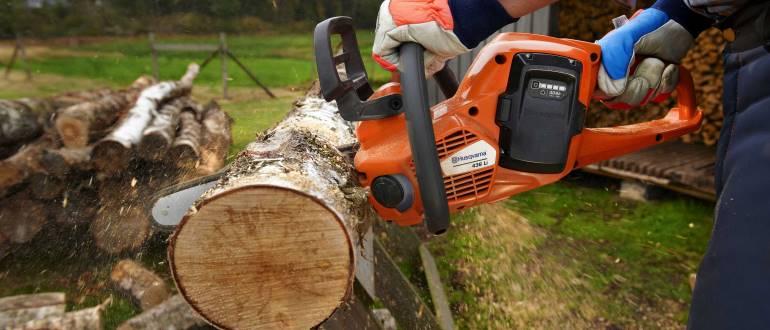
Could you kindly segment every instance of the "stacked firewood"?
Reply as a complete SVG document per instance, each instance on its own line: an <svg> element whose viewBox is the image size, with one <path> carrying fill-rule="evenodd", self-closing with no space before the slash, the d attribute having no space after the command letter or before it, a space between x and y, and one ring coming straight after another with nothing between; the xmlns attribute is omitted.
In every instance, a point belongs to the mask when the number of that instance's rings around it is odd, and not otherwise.
<svg viewBox="0 0 770 330"><path fill-rule="evenodd" d="M0 329L38 330L65 329L74 329L93 330L102 329L102 322L101 315L109 300L97 306L76 311L66 312L66 293L52 292L22 295L0 298Z"/></svg>
<svg viewBox="0 0 770 330"><path fill-rule="evenodd" d="M161 277L133 260L128 259L117 262L110 275L110 280L115 293L128 299L142 312L116 327L121 330L144 329L212 329L185 301L181 296L172 294L171 289ZM66 312L66 294L61 292L27 294L0 298L0 329L17 329L21 330L50 329L102 329L102 311L113 302L111 297L98 306L74 311Z"/></svg>
<svg viewBox="0 0 770 330"><path fill-rule="evenodd" d="M192 83L198 72L198 66L192 63L180 81L156 82L149 78L141 77L127 88L120 90L102 90L70 94L42 99L0 100L0 149L6 150L0 161L0 258L10 245L29 242L48 225L68 228L87 227L96 246L111 254L138 249L151 235L149 204L154 194L160 189L183 180L212 173L222 167L231 142L229 117L213 102L203 106L190 99Z"/></svg>
<svg viewBox="0 0 770 330"><path fill-rule="evenodd" d="M701 34L681 64L692 73L699 105L704 112L704 120L702 128L698 131L683 137L683 141L711 145L716 143L722 124L722 84L723 70L720 55L724 47L725 41L720 30L713 28ZM559 30L562 37L591 41L598 40L613 28L612 19L621 15L632 16L630 11L612 2L597 0L565 0L559 2ZM650 104L642 108L625 111L610 110L597 101L592 104L586 124L590 127L603 127L647 121L662 117L668 109L674 106L674 101L670 100L662 104ZM653 1L639 1L639 7L644 8L651 5Z"/></svg>

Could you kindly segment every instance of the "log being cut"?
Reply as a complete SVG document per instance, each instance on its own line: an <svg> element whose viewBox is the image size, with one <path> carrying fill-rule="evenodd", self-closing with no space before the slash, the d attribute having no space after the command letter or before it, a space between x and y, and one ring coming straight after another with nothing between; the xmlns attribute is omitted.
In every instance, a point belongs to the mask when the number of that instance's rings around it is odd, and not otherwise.
<svg viewBox="0 0 770 330"><path fill-rule="evenodd" d="M156 115L163 102L190 93L193 81L199 72L199 66L193 63L188 66L188 70L180 80L175 82L164 82L150 86L142 91L134 105L113 131L94 146L91 156L96 168L103 172L110 173L116 173L125 167L132 155L132 148L142 140L142 134Z"/></svg>
<svg viewBox="0 0 770 330"><path fill-rule="evenodd" d="M170 242L169 255L173 277L180 292L196 311L211 323L223 328L311 328L326 319L346 300L352 289L360 234L368 225L373 215L350 161L336 147L356 142L352 127L338 115L335 103L326 102L315 95L310 95L297 103L295 109L280 123L260 136L237 156L224 176L213 189L205 193L179 225Z"/></svg>

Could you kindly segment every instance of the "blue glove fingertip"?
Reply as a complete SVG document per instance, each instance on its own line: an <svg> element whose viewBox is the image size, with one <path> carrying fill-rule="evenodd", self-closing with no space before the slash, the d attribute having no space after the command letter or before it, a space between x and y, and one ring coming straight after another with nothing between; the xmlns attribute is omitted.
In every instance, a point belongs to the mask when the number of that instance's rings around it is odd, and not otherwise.
<svg viewBox="0 0 770 330"><path fill-rule="evenodd" d="M614 80L621 79L626 76L634 51L634 47L638 40L662 26L669 21L668 15L662 11L654 8L651 8L644 11L625 25L611 32L596 42L602 47L602 63L609 77Z"/></svg>

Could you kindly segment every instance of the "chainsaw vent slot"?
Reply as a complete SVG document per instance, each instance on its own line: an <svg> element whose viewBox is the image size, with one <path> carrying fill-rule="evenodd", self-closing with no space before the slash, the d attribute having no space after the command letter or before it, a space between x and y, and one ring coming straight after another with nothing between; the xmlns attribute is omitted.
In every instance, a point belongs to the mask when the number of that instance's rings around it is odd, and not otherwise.
<svg viewBox="0 0 770 330"><path fill-rule="evenodd" d="M494 170L491 168L481 169L481 170L444 177L444 183L448 201L453 202L468 198L479 198L486 194L489 190L492 180ZM448 135L436 143L439 159L445 158L458 151L465 146L476 142L480 140L476 135L469 131L461 130ZM413 162L411 165L412 172L415 173Z"/></svg>
<svg viewBox="0 0 770 330"><path fill-rule="evenodd" d="M438 153L439 159L446 157L457 151L464 146L475 142L480 139L474 134L470 132L464 130L460 130L445 137L441 140L438 141L436 145Z"/></svg>
<svg viewBox="0 0 770 330"><path fill-rule="evenodd" d="M444 182L448 201L458 201L467 198L476 198L481 197L488 192L492 181L493 169L489 168L490 169L485 169L444 178Z"/></svg>

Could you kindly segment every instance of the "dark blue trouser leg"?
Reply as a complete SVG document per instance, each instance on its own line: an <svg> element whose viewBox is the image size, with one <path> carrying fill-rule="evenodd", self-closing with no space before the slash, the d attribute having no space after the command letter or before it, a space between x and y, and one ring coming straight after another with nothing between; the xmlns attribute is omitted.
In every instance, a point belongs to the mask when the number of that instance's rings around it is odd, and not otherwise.
<svg viewBox="0 0 770 330"><path fill-rule="evenodd" d="M724 103L725 121L719 143L716 172L718 199L715 214L715 223L709 246L699 269L691 307L689 325L690 329L770 329L770 53L763 46L748 51L725 54Z"/></svg>

